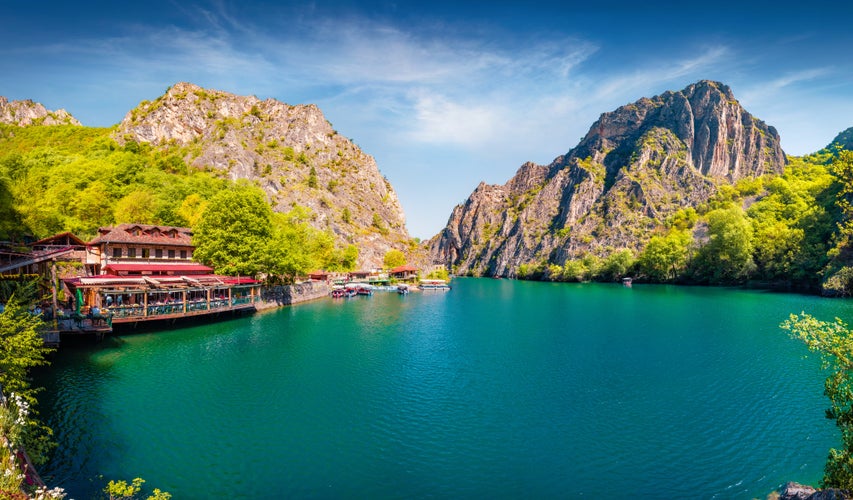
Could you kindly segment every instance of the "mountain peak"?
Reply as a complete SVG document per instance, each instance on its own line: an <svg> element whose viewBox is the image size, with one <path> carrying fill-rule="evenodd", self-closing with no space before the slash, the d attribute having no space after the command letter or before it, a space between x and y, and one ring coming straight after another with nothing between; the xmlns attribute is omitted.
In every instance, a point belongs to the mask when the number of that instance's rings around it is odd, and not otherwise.
<svg viewBox="0 0 853 500"><path fill-rule="evenodd" d="M337 133L316 105L289 105L274 99L261 100L254 96L241 96L219 90L205 89L189 82L179 82L153 101L144 101L126 115L115 132L115 139L122 144L132 141L149 143L161 148L173 148L190 167L214 171L233 180L247 179L257 183L265 192L275 211L286 212L298 206L310 209L312 226L334 233L341 243L356 243L361 250L360 261L368 266L381 264L385 252L393 246L399 247L409 239L405 226L405 218L394 190L380 172L373 158L363 152L349 139Z"/></svg>
<svg viewBox="0 0 853 500"><path fill-rule="evenodd" d="M701 80L679 91L668 91L650 98L643 98L600 116L577 146L545 168L526 163L504 186L482 186L452 212L446 228L428 243L434 260L454 267L461 273L511 275L520 264L547 261L559 264L588 253L606 253L608 248L638 250L667 218L684 207L696 207L710 199L720 184L783 170L786 161L776 130L750 115L735 98L730 88L720 82Z"/></svg>
<svg viewBox="0 0 853 500"><path fill-rule="evenodd" d="M776 129L755 118L741 106L728 86L714 81L702 80L676 92L670 91L651 98L644 98L602 115L578 146L578 153L591 154L594 150L631 148L636 140L653 128L662 128L672 131L678 139L686 145L690 153L688 161L704 175L731 180L746 176L781 170L786 161ZM621 161L617 150L616 162Z"/></svg>
<svg viewBox="0 0 853 500"><path fill-rule="evenodd" d="M9 101L4 97L0 95L0 123L10 124L20 126L43 125L72 125L81 126L80 122L64 109L53 111L47 109L41 104L28 99L26 100Z"/></svg>

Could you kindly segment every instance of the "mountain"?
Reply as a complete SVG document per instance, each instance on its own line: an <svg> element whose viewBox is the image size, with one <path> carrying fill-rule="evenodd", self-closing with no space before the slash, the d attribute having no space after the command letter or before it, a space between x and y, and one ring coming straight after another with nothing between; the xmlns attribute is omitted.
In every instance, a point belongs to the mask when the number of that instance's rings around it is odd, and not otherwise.
<svg viewBox="0 0 853 500"><path fill-rule="evenodd" d="M837 148L848 150L853 150L853 127L851 127L839 133L827 147L826 150L834 150Z"/></svg>
<svg viewBox="0 0 853 500"><path fill-rule="evenodd" d="M619 248L640 249L662 223L679 209L698 206L709 199L721 184L730 184L742 178L782 171L787 161L775 129L749 114L736 100L730 88L716 81L699 81L678 92L669 91L652 98L645 98L601 115L578 145L546 166L526 162L505 185L480 184L466 202L454 208L445 229L427 243L432 260L454 267L456 272L492 275L513 275L519 264L546 261L560 264L588 253L602 255Z"/></svg>
<svg viewBox="0 0 853 500"><path fill-rule="evenodd" d="M145 101L126 114L113 136L122 146L132 142L147 143L164 150L175 151L190 167L212 171L233 180L246 179L257 182L266 193L275 211L286 212L297 206L310 208L311 224L318 228L331 230L339 241L357 245L361 252L359 260L365 265L378 265L389 248L403 248L409 241L404 214L392 186L380 172L374 159L360 150L354 143L335 130L315 105L289 105L273 99L261 100L253 96L240 96L221 91L205 89L191 83L178 83L154 101Z"/></svg>
<svg viewBox="0 0 853 500"><path fill-rule="evenodd" d="M55 111L47 110L42 104L31 101L33 100L13 101L9 101L4 97L0 95L0 123L22 126L39 125L81 125L79 121L66 111L62 109Z"/></svg>

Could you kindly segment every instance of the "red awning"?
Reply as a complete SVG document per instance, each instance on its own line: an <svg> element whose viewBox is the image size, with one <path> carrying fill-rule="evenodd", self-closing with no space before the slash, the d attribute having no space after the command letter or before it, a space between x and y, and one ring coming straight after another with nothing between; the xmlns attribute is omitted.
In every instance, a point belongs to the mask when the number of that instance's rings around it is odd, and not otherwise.
<svg viewBox="0 0 853 500"><path fill-rule="evenodd" d="M103 269L115 272L167 272L186 273L190 272L199 273L209 273L214 270L210 267L195 263L188 263L184 264L109 264Z"/></svg>

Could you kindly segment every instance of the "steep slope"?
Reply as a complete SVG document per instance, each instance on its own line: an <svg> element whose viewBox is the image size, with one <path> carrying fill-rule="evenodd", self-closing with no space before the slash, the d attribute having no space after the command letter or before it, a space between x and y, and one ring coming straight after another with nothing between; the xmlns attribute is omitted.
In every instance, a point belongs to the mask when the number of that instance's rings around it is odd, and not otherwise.
<svg viewBox="0 0 853 500"><path fill-rule="evenodd" d="M392 247L401 248L409 241L404 215L395 192L379 171L373 158L363 152L351 141L337 133L315 105L290 105L271 99L261 100L253 96L239 96L225 92L205 89L189 83L178 83L153 102L144 101L126 115L115 133L116 140L123 144L132 141L149 143L164 149L176 149L189 166L217 172L232 179L248 179L259 183L276 211L285 212L296 206L309 207L312 213L312 224L319 229L330 229L341 242L357 244L361 252L360 262L367 266L380 264L386 251Z"/></svg>
<svg viewBox="0 0 853 500"><path fill-rule="evenodd" d="M837 135L826 149L831 150L838 148L849 150L853 150L853 127L850 127Z"/></svg>
<svg viewBox="0 0 853 500"><path fill-rule="evenodd" d="M609 113L602 114L576 148L545 166L526 163L505 186L480 185L466 202L453 210L446 228L428 243L432 260L455 267L457 272L493 275L512 275L519 264L545 260L559 264L588 252L603 254L613 249L642 247L656 227L680 208L696 206L710 198L719 184L771 172L781 172L786 161L776 130L745 112L726 85L710 81L701 81L678 92L669 91L653 98L644 98Z"/></svg>
<svg viewBox="0 0 853 500"><path fill-rule="evenodd" d="M48 110L41 104L31 100L15 101L9 101L4 97L0 95L0 123L22 126L39 125L80 125L79 121L66 111L62 109L55 111Z"/></svg>

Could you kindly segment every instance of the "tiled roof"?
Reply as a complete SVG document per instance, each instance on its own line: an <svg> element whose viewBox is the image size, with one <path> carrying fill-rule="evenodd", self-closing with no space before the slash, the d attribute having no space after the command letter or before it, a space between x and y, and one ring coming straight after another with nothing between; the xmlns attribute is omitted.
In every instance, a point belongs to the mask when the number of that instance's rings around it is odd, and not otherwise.
<svg viewBox="0 0 853 500"><path fill-rule="evenodd" d="M187 246L192 246L191 238L192 234L191 229L176 227L126 223L115 226L99 228L99 235L87 244L92 245L99 245L105 243L118 243L152 245Z"/></svg>
<svg viewBox="0 0 853 500"><path fill-rule="evenodd" d="M186 263L172 264L168 263L148 264L118 263L120 264L109 264L105 266L105 270L111 270L117 272L152 271L185 273L189 272L196 273L209 273L213 271L213 268L197 263Z"/></svg>
<svg viewBox="0 0 853 500"><path fill-rule="evenodd" d="M410 272L414 272L418 271L418 268L408 265L404 265L392 269L391 268L390 273L397 273Z"/></svg>
<svg viewBox="0 0 853 500"><path fill-rule="evenodd" d="M85 246L86 243L70 232L65 232L63 233L57 234L34 242L29 244L30 247L36 246L55 245L74 245Z"/></svg>

